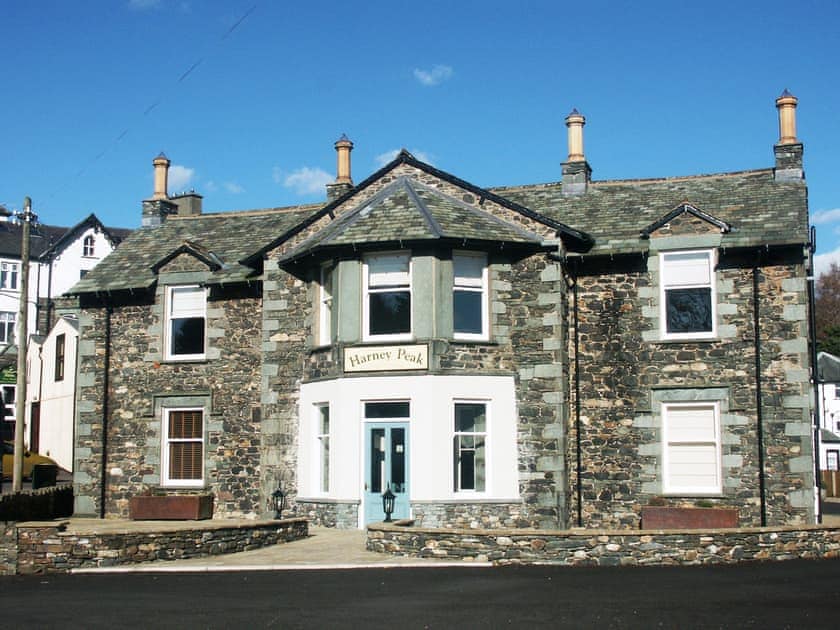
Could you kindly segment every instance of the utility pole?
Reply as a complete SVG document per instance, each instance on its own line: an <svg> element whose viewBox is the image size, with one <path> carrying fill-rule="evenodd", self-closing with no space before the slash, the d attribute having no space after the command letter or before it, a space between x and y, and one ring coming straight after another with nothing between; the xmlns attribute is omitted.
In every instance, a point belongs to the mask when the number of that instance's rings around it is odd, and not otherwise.
<svg viewBox="0 0 840 630"><path fill-rule="evenodd" d="M19 312L16 325L16 333L18 350L15 415L15 430L13 472L13 492L18 492L22 490L24 443L24 426L26 403L26 374L28 339L27 334L28 297L30 244L30 224L37 220L37 216L31 211L31 201L30 197L25 197L23 210L19 215L22 225L21 265Z"/></svg>

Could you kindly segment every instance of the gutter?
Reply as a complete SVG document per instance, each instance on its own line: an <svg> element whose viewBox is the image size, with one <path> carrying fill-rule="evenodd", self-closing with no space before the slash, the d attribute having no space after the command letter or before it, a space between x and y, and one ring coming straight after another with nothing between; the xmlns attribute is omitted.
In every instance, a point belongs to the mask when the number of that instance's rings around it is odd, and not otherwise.
<svg viewBox="0 0 840 630"><path fill-rule="evenodd" d="M106 495L107 471L107 457L108 453L107 444L108 436L109 394L110 381L109 377L111 336L111 319L113 308L110 303L106 305L104 363L103 386L102 419L102 446L100 480L100 518L104 520L106 511L105 507Z"/></svg>
<svg viewBox="0 0 840 630"><path fill-rule="evenodd" d="M752 269L754 348L754 355L756 411L756 416L759 486L760 510L760 522L762 527L766 526L767 520L765 478L764 449L763 422L761 363L760 317L759 310L760 303L759 296L759 260L758 259Z"/></svg>

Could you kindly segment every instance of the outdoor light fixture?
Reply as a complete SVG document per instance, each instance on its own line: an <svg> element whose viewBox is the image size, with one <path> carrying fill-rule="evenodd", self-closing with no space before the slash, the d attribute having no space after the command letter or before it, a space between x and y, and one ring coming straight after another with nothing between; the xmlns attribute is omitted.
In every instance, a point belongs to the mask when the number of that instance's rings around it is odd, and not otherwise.
<svg viewBox="0 0 840 630"><path fill-rule="evenodd" d="M390 484L387 485L386 490L382 495L383 507L386 516L383 522L392 522L391 516L394 510L395 500L396 496L390 488Z"/></svg>
<svg viewBox="0 0 840 630"><path fill-rule="evenodd" d="M274 519L282 519L282 512L287 506L287 494L283 491L281 486L279 486L271 495L274 503L275 515Z"/></svg>

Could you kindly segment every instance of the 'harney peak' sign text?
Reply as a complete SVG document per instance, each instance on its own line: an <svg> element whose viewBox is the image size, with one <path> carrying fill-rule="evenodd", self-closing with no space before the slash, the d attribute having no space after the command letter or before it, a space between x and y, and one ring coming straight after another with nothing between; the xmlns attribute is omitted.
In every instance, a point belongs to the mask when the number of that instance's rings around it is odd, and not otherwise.
<svg viewBox="0 0 840 630"><path fill-rule="evenodd" d="M418 370L424 370L428 368L428 344L417 344L415 345L378 346L371 346L351 348L344 348L344 372Z"/></svg>

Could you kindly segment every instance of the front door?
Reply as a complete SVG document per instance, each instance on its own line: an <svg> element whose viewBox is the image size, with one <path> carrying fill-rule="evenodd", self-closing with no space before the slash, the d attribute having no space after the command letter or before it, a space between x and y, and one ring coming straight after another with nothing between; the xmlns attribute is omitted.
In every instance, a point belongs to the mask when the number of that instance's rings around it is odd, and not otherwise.
<svg viewBox="0 0 840 630"><path fill-rule="evenodd" d="M389 487L396 497L392 519L404 519L410 516L409 506L408 463L408 422L375 422L366 424L365 441L365 478L364 487L365 523L383 521L385 517L382 495Z"/></svg>

